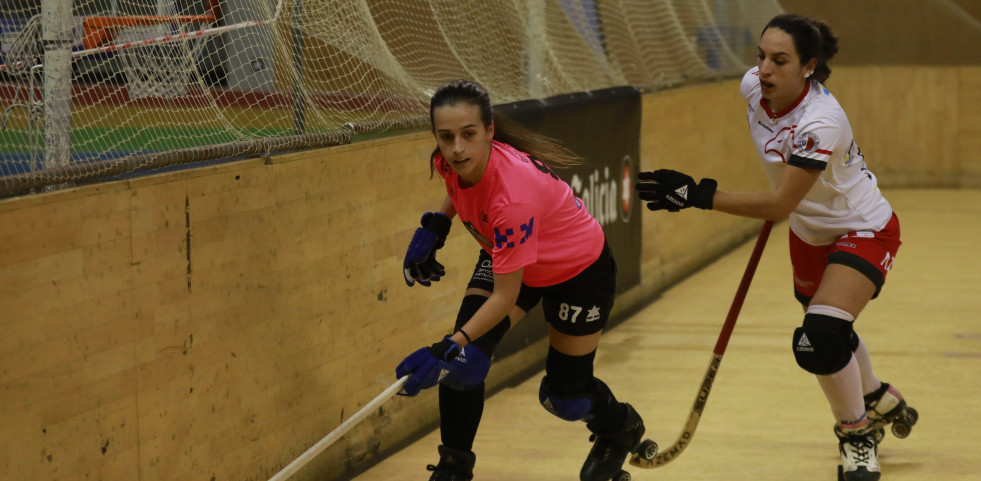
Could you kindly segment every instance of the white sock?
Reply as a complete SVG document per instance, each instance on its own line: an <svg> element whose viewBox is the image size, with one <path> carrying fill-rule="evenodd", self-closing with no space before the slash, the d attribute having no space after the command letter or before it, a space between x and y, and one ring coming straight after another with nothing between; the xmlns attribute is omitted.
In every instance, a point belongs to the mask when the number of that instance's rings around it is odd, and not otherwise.
<svg viewBox="0 0 981 481"><path fill-rule="evenodd" d="M856 357L854 355L846 367L836 373L829 375L817 375L818 382L828 400L836 420L844 424L850 424L861 420L865 415L864 394L863 396L861 375Z"/></svg>
<svg viewBox="0 0 981 481"><path fill-rule="evenodd" d="M818 382L829 402L832 412L840 424L853 424L862 420L865 416L865 411L863 385L863 377L857 357L853 355L847 365L838 372L828 375L817 375ZM810 305L807 310L807 314L817 314L829 316L853 322L855 318L846 311L832 306L820 305Z"/></svg>
<svg viewBox="0 0 981 481"><path fill-rule="evenodd" d="M863 390L863 394L868 394L880 388L882 383L874 374L868 350L863 340L859 336L859 346L853 354L858 363L861 375Z"/></svg>

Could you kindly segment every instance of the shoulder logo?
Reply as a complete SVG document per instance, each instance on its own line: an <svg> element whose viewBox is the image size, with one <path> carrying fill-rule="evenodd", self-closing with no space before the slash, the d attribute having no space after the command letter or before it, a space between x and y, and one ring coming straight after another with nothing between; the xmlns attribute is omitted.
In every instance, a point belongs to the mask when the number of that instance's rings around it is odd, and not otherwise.
<svg viewBox="0 0 981 481"><path fill-rule="evenodd" d="M797 137L794 143L795 148L804 153L808 153L816 151L820 145L820 138L812 131L803 133Z"/></svg>

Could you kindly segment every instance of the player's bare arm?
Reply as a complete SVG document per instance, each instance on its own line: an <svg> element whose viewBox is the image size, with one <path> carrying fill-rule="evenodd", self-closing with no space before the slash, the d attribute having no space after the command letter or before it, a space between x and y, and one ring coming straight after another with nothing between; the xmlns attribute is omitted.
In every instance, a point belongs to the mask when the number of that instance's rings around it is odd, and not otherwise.
<svg viewBox="0 0 981 481"><path fill-rule="evenodd" d="M504 274L494 274L494 289L488 299L462 328L463 332L457 331L450 338L461 347L465 347L472 340L480 337L499 323L501 319L508 315L515 304L521 287L523 272L523 268L513 272Z"/></svg>
<svg viewBox="0 0 981 481"><path fill-rule="evenodd" d="M820 175L822 171L792 166L788 166L784 170L773 190L764 192L732 192L721 190L716 190L713 201L713 209L727 213L741 216L771 220L780 220L789 216L814 184Z"/></svg>

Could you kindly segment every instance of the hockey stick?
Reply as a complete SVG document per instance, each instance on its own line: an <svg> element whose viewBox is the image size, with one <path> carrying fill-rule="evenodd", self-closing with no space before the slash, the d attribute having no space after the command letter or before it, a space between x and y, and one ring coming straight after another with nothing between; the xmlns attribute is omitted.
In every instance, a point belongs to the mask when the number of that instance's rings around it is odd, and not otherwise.
<svg viewBox="0 0 981 481"><path fill-rule="evenodd" d="M314 445L272 477L268 481L282 481L289 478L310 461L365 418L372 412L402 389L409 377L408 375L400 378L384 391Z"/></svg>
<svg viewBox="0 0 981 481"><path fill-rule="evenodd" d="M712 358L684 429L675 444L665 451L657 453L653 459L647 460L637 453L631 457L630 464L642 468L653 469L664 465L676 459L686 448L691 442L708 398L717 372L751 282L773 225L772 221L766 220L759 234L753 251L736 293L714 350Z"/></svg>

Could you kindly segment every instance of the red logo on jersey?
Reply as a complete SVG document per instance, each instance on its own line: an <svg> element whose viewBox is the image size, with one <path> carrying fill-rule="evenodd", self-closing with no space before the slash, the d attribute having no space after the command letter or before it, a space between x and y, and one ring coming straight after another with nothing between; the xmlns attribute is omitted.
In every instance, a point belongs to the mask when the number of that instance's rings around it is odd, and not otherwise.
<svg viewBox="0 0 981 481"><path fill-rule="evenodd" d="M792 138L796 125L792 127L785 127L778 131L775 136L766 143L763 151L768 154L771 153L775 154L780 157L783 163L786 163L786 159L780 150L784 141L786 141Z"/></svg>
<svg viewBox="0 0 981 481"><path fill-rule="evenodd" d="M820 138L813 132L805 132L796 139L794 144L797 149L803 153L808 153L816 151L820 145Z"/></svg>

